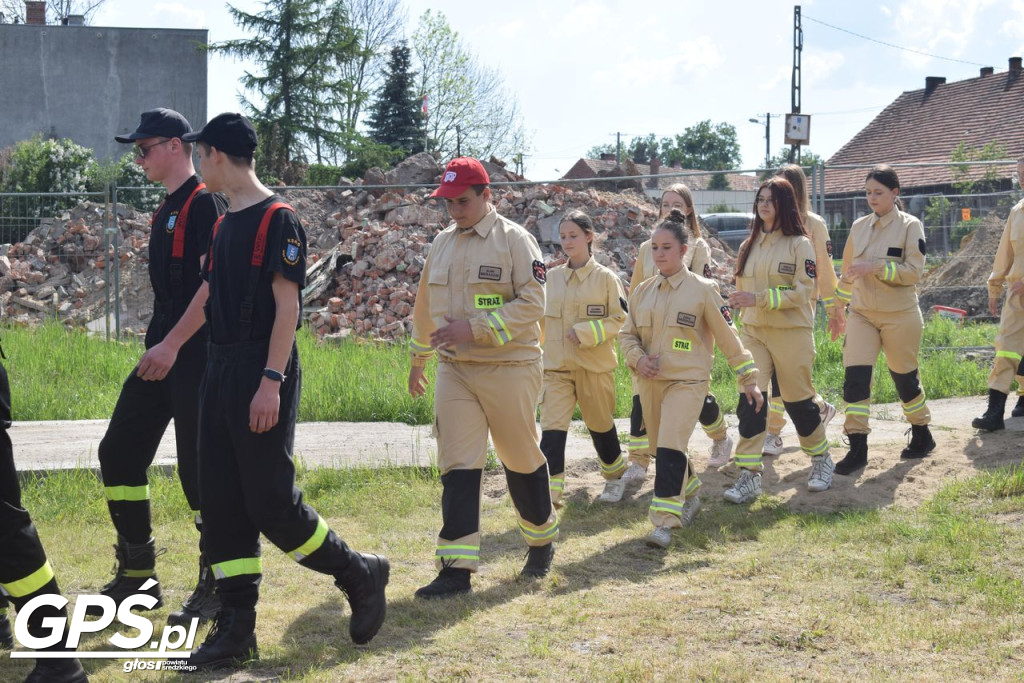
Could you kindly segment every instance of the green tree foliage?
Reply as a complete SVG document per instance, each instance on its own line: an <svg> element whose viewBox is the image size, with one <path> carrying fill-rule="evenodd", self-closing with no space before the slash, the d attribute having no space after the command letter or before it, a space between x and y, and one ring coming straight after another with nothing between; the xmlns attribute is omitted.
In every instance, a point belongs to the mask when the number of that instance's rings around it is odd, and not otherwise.
<svg viewBox="0 0 1024 683"><path fill-rule="evenodd" d="M31 139L14 144L10 157L10 166L3 174L3 189L7 192L36 193L67 193L93 191L99 167L93 156L93 151L67 139L48 139L38 135Z"/></svg>
<svg viewBox="0 0 1024 683"><path fill-rule="evenodd" d="M759 174L759 179L763 181L775 174L776 170L785 164L790 163L791 147L787 145L780 148L779 152L770 159L769 168ZM824 164L825 159L811 151L809 148L802 148L799 164L807 174L807 169L815 166Z"/></svg>
<svg viewBox="0 0 1024 683"><path fill-rule="evenodd" d="M739 167L741 160L740 151L735 127L727 123L714 124L708 119L685 129L680 135L659 138L653 133L633 138L623 151L623 157L631 158L635 163L649 164L655 156L664 164L679 162L683 168L716 171ZM588 158L597 158L604 153L616 153L615 144L605 143L591 148L587 153ZM722 176L720 183L726 179Z"/></svg>
<svg viewBox="0 0 1024 683"><path fill-rule="evenodd" d="M954 180L953 185L959 194L970 194L976 192L985 192L994 191L998 183L998 173L995 166L973 167L969 165L950 166ZM968 162L991 161L1004 159L1008 156L1005 148L998 140L994 140L981 147L969 147L962 140L951 154L950 161L955 162ZM979 175L978 168L984 169Z"/></svg>
<svg viewBox="0 0 1024 683"><path fill-rule="evenodd" d="M263 11L248 14L228 4L233 20L251 36L216 44L209 49L254 61L261 73L246 72L242 79L243 87L257 96L254 100L241 95L241 101L260 134L260 160L268 173L289 182L297 181L303 174L302 165L309 157L322 164L326 155L345 147L353 133L339 123L338 110L342 103L354 95L354 84L338 69L340 64L359 58L358 33L350 26L344 3L323 0L265 0Z"/></svg>
<svg viewBox="0 0 1024 683"><path fill-rule="evenodd" d="M403 42L392 48L390 61L387 68L385 80L377 99L372 108L369 120L370 137L376 142L390 147L407 155L423 151L423 122L421 110L421 99L415 89L415 73L410 70L411 60L409 47Z"/></svg>
<svg viewBox="0 0 1024 683"><path fill-rule="evenodd" d="M428 96L427 127L430 151L436 151L443 159L452 158L458 150L465 156L485 157L491 155L505 157L524 150L527 141L516 99L507 89L499 72L480 65L463 44L457 33L448 25L445 14L428 10L420 17L418 26L412 38L413 50L419 65L419 93Z"/></svg>

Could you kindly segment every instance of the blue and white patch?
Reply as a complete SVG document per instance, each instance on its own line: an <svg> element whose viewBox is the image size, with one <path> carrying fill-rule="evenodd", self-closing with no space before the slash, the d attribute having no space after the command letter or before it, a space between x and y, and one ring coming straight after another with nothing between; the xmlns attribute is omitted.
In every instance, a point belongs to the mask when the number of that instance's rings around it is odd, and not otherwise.
<svg viewBox="0 0 1024 683"><path fill-rule="evenodd" d="M301 251L299 245L289 241L285 248L283 255L284 261L290 265L294 265L298 262Z"/></svg>
<svg viewBox="0 0 1024 683"><path fill-rule="evenodd" d="M173 232L176 224L177 216L178 218L178 213L173 213L175 214L170 215L167 221L166 226L166 230L168 233Z"/></svg>

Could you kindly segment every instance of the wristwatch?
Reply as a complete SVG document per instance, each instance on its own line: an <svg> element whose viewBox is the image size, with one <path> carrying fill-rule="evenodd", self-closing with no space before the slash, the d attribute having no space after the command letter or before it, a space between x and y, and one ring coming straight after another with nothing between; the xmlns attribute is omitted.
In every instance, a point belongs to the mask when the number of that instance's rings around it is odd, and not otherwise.
<svg viewBox="0 0 1024 683"><path fill-rule="evenodd" d="M262 375L274 381L280 382L284 383L286 376L279 372L270 368L266 368L262 370Z"/></svg>

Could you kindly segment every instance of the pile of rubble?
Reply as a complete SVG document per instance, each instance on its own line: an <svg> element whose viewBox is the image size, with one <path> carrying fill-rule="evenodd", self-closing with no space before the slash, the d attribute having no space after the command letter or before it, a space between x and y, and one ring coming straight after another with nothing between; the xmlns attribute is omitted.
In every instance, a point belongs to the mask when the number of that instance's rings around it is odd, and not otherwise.
<svg viewBox="0 0 1024 683"><path fill-rule="evenodd" d="M937 305L958 308L967 312L968 317L988 317L988 296L986 282L992 270L993 261L999 245L1005 220L991 213L983 219L981 225L972 233L963 239L959 250L947 261L927 274L921 282L919 297L921 308L926 311Z"/></svg>

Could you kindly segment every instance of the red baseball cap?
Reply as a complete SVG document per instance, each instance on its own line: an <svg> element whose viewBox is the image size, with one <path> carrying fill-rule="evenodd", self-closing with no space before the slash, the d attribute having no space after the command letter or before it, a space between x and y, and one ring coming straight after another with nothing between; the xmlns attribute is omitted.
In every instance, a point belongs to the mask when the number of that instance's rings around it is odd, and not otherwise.
<svg viewBox="0 0 1024 683"><path fill-rule="evenodd" d="M466 191L471 185L489 185L489 176L480 162L476 158L460 157L450 161L445 170L440 187L432 193L430 197L454 198Z"/></svg>

